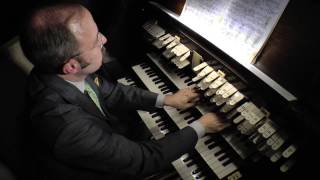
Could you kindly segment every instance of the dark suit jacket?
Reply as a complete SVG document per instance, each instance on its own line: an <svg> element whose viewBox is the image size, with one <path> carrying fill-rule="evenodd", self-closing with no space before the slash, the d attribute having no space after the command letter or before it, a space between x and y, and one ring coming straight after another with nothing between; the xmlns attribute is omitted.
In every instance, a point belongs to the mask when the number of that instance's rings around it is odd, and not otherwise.
<svg viewBox="0 0 320 180"><path fill-rule="evenodd" d="M91 100L74 86L55 75L47 75L36 73L34 69L29 77L28 84L28 89L30 116L32 126L31 131L33 135L33 143L35 157L40 164L42 174L48 179L53 179L57 180L61 179L76 180L88 179L92 180L105 179L132 179L144 176L156 172L169 165L171 161L176 159L186 152L191 150L195 145L197 140L197 136L194 130L189 127L171 134L160 140L156 141L151 140L139 142L135 142L124 136L121 127L121 120L111 114L110 109L119 108L125 113L127 109L137 109L146 110L154 108L156 100L157 94L136 88L122 85L119 84L115 85L108 82L104 79L100 78L100 86L97 86L91 77L87 77L87 82L93 87L99 98L106 116L103 115Z"/></svg>

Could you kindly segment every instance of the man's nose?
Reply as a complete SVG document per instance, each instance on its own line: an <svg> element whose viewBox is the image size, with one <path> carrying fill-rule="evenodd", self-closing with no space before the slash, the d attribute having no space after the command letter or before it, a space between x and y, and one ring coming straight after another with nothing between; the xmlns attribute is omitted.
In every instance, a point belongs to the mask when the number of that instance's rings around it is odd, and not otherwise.
<svg viewBox="0 0 320 180"><path fill-rule="evenodd" d="M102 33L102 45L106 44L107 43L107 39Z"/></svg>

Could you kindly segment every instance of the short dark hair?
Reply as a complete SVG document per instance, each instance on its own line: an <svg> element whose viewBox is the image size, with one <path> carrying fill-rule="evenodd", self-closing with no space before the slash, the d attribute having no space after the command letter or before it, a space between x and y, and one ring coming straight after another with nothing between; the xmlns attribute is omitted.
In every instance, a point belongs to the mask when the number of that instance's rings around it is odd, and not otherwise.
<svg viewBox="0 0 320 180"><path fill-rule="evenodd" d="M79 46L76 38L69 28L70 22L79 21L85 8L79 4L69 4L63 3L39 8L29 15L25 22L24 28L20 34L20 41L22 49L25 55L34 65L40 71L46 73L61 73L62 67L67 60L79 51Z"/></svg>

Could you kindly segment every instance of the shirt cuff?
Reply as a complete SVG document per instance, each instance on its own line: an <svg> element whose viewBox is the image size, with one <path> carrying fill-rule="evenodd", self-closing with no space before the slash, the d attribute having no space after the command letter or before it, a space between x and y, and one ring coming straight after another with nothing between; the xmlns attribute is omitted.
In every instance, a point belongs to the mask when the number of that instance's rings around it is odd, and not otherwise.
<svg viewBox="0 0 320 180"><path fill-rule="evenodd" d="M189 126L193 128L196 132L197 136L198 134L198 139L202 138L205 134L205 128L199 121L196 121L192 122Z"/></svg>
<svg viewBox="0 0 320 180"><path fill-rule="evenodd" d="M158 95L156 101L155 107L160 108L162 108L164 105L164 101L165 95L159 94Z"/></svg>

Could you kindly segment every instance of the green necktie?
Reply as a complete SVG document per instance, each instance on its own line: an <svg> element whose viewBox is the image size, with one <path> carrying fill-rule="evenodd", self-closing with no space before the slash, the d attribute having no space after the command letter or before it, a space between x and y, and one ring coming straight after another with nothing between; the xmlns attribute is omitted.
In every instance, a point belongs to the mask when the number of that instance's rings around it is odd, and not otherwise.
<svg viewBox="0 0 320 180"><path fill-rule="evenodd" d="M89 84L85 82L85 93L86 91L92 100L103 114L104 114L103 110L102 109L98 98L95 92Z"/></svg>

